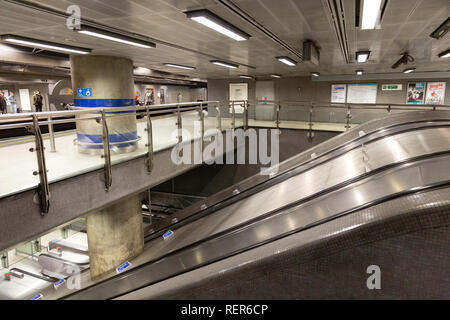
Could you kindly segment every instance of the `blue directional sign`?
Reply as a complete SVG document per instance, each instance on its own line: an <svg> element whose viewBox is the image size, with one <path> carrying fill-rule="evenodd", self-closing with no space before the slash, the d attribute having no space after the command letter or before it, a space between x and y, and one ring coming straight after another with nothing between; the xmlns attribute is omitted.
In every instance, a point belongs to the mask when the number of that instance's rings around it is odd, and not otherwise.
<svg viewBox="0 0 450 320"><path fill-rule="evenodd" d="M41 294L39 294L30 299L31 300L42 300L43 299L43 295Z"/></svg>
<svg viewBox="0 0 450 320"><path fill-rule="evenodd" d="M78 97L92 97L92 88L78 88L77 93L78 91Z"/></svg>
<svg viewBox="0 0 450 320"><path fill-rule="evenodd" d="M164 241L165 240L169 240L173 238L174 236L174 232L171 230L167 231L163 236Z"/></svg>
<svg viewBox="0 0 450 320"><path fill-rule="evenodd" d="M128 262L126 262L117 268L116 271L118 273L120 273L131 267L131 263L127 261Z"/></svg>

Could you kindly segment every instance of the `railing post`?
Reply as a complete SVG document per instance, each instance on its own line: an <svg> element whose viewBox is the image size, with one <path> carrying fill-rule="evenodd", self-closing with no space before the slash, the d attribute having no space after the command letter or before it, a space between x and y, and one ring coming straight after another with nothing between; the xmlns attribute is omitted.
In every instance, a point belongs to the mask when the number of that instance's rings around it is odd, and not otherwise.
<svg viewBox="0 0 450 320"><path fill-rule="evenodd" d="M33 172L34 175L39 175L40 182L38 188L38 192L39 202L41 209L41 215L44 215L48 213L50 208L50 195L46 164L45 155L44 144L39 124L38 116L35 114L33 114L33 126L26 127L28 131L35 135L35 148L31 148L30 152L36 151L38 166L38 171Z"/></svg>
<svg viewBox="0 0 450 320"><path fill-rule="evenodd" d="M216 109L217 111L217 116L216 114L217 120L217 129L220 131L222 131L221 116L221 111L220 102L218 102L217 105Z"/></svg>
<svg viewBox="0 0 450 320"><path fill-rule="evenodd" d="M104 110L102 110L101 114L103 133L103 142L104 154L103 156L105 160L104 172L105 186L105 190L108 191L112 185L112 174L111 157L110 146L109 131L106 118L106 114Z"/></svg>
<svg viewBox="0 0 450 320"><path fill-rule="evenodd" d="M232 104L232 119L231 124L233 132L234 131L236 126L235 125L235 103L233 99Z"/></svg>
<svg viewBox="0 0 450 320"><path fill-rule="evenodd" d="M146 107L147 125L146 130L147 132L148 142L145 147L148 147L148 152L146 161L147 171L149 173L151 173L153 168L154 153L153 144L152 123L150 113L150 107L148 106Z"/></svg>
<svg viewBox="0 0 450 320"><path fill-rule="evenodd" d="M244 101L244 131L247 131L248 129L248 121L249 123L248 114L248 101L246 101L248 100Z"/></svg>
<svg viewBox="0 0 450 320"><path fill-rule="evenodd" d="M309 141L313 141L312 140L314 136L313 127L313 114L314 108L313 104L311 104L309 112L309 130L307 136Z"/></svg>
<svg viewBox="0 0 450 320"><path fill-rule="evenodd" d="M202 153L203 155L204 145L204 135L205 131L204 122L204 117L203 108L202 104L200 104L199 111L199 116L201 124L201 145Z"/></svg>
<svg viewBox="0 0 450 320"><path fill-rule="evenodd" d="M51 152L56 152L55 140L54 129L52 121L52 117L50 114L48 117L48 122L49 138L50 142Z"/></svg>
<svg viewBox="0 0 450 320"><path fill-rule="evenodd" d="M276 127L279 132L280 129L280 110L281 106L278 104L275 105L276 109Z"/></svg>
<svg viewBox="0 0 450 320"><path fill-rule="evenodd" d="M347 108L346 121L346 125L345 127L347 132L350 128L350 122L351 116L350 107L347 103Z"/></svg>
<svg viewBox="0 0 450 320"><path fill-rule="evenodd" d="M182 143L183 139L182 132L182 119L181 114L180 107L181 106L177 105L177 121L176 125L177 125L178 134L177 139L178 137L178 143Z"/></svg>

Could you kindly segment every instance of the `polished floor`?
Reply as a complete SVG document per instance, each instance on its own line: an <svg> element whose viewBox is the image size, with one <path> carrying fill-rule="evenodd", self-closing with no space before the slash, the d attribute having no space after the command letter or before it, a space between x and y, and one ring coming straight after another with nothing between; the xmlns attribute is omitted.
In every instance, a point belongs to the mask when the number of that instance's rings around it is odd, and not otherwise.
<svg viewBox="0 0 450 320"><path fill-rule="evenodd" d="M19 139L0 141L0 198L35 188L39 182L39 177L32 174L37 170L36 154L28 151L35 146L33 136ZM47 136L44 142L46 149L45 153L49 179L50 183L98 169L104 167L104 159L99 155L90 155L79 153L74 142L76 135L75 131L57 133L55 138L56 152L50 152L50 142ZM152 119L154 151L157 152L168 148L177 144L177 120L176 116L157 117ZM146 121L142 120L137 123L138 134L140 140L136 151L124 154L112 154L112 163L115 164L141 156L148 152L147 145ZM195 112L187 112L182 115L183 133L183 140L188 141L199 136L199 131L193 127L199 115ZM345 124L331 123L314 123L313 130L338 131L346 131ZM309 123L297 121L282 121L279 128L300 129L309 129ZM205 116L205 135L212 134L219 126L217 118ZM275 123L271 121L262 121L249 119L249 126L275 128ZM231 119L224 117L221 121L222 130L231 129ZM236 119L236 127L242 126L242 119Z"/></svg>

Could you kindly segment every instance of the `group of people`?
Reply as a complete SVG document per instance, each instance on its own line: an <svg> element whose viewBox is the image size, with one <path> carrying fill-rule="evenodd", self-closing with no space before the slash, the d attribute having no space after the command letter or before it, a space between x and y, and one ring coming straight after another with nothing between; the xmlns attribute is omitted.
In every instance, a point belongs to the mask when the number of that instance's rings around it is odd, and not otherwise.
<svg viewBox="0 0 450 320"><path fill-rule="evenodd" d="M14 92L10 92L10 93L9 97L5 97L4 93L0 91L0 113L3 114L7 114L8 112L8 105L9 105L11 113L17 113L21 111L17 106L17 100L16 100ZM36 112L42 112L43 106L43 98L39 90L35 90L33 96L33 104Z"/></svg>

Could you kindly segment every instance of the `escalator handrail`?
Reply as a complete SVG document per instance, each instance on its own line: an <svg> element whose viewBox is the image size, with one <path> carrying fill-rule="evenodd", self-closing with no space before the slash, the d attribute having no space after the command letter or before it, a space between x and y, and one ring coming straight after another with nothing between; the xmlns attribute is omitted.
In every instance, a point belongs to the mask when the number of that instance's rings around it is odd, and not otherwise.
<svg viewBox="0 0 450 320"><path fill-rule="evenodd" d="M285 170L280 170L275 176L271 177L263 176L259 174L254 175L215 194L204 201L208 203L206 207L199 210L199 205L196 203L181 210L174 214L172 218L176 218L175 223L170 219L163 220L158 226L157 230L154 228L150 234L146 235L146 241L162 235L168 230L177 228L188 222L185 220L201 214L200 218L217 210L226 205L236 202L257 192L261 191L261 187L265 189L273 185L284 181L293 176L332 160L347 152L359 147L363 144L367 144L391 135L428 128L443 127L448 127L450 124L450 120L441 119L431 120L427 120L404 122L380 128L351 140L343 144L333 148L315 157L299 163ZM314 153L315 147L303 152L280 163L280 167L287 165L292 161L305 155ZM402 127L423 124L423 126L406 129L402 130ZM237 189L240 190L238 194L232 192ZM250 185L245 188L241 188L247 184ZM447 126L442 124L447 122ZM382 135L376 135L382 133Z"/></svg>

